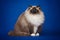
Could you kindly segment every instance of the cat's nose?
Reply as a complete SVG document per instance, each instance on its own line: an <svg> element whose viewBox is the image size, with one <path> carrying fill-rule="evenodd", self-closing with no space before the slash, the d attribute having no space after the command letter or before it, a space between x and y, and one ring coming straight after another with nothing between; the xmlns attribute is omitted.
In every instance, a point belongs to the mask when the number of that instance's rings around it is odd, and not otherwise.
<svg viewBox="0 0 60 40"><path fill-rule="evenodd" d="M33 14L38 12L38 9L37 11L36 7L35 7L30 10L31 14L32 12Z"/></svg>

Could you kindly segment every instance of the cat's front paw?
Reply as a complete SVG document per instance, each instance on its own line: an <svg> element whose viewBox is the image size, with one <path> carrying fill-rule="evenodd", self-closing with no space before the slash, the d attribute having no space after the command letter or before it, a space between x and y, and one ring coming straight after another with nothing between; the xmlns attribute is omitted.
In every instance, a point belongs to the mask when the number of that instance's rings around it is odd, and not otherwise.
<svg viewBox="0 0 60 40"><path fill-rule="evenodd" d="M39 33L34 34L36 33L32 33L31 36L39 36Z"/></svg>
<svg viewBox="0 0 60 40"><path fill-rule="evenodd" d="M39 36L39 33L36 33L36 36Z"/></svg>
<svg viewBox="0 0 60 40"><path fill-rule="evenodd" d="M31 35L32 36L36 36L33 32Z"/></svg>

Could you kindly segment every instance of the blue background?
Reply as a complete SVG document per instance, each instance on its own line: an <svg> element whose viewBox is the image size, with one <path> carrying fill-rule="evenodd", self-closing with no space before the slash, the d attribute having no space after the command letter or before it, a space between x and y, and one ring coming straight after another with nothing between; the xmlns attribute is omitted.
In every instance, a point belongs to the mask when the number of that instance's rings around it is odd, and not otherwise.
<svg viewBox="0 0 60 40"><path fill-rule="evenodd" d="M59 9L60 6L60 2L59 4L60 1L58 0L0 0L0 40L59 40L60 38L60 7ZM14 29L14 25L16 22L19 15L26 10L26 8L30 5L40 5L40 8L41 6L43 13L44 11L45 17L45 22L42 29L41 35L38 37L23 37L17 36L19 37L14 36L16 37L8 36L8 33L9 31Z"/></svg>

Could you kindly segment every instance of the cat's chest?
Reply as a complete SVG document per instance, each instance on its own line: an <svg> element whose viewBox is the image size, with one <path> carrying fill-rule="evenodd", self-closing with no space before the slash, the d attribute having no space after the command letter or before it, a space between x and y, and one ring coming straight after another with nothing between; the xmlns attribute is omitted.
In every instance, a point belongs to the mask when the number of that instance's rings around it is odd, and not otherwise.
<svg viewBox="0 0 60 40"><path fill-rule="evenodd" d="M38 26L42 24L43 23L43 19L45 18L41 17L43 16L37 15L32 16L34 15L29 15L26 17L28 22L36 26Z"/></svg>

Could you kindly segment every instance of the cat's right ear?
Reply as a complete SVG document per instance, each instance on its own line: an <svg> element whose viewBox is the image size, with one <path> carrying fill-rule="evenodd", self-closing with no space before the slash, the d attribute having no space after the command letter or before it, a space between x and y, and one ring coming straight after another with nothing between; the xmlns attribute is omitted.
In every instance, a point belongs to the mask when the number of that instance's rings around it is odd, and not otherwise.
<svg viewBox="0 0 60 40"><path fill-rule="evenodd" d="M29 7L32 7L32 5L29 5Z"/></svg>

